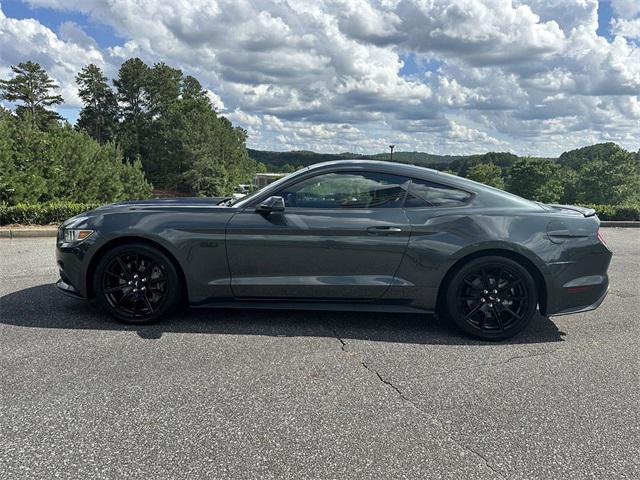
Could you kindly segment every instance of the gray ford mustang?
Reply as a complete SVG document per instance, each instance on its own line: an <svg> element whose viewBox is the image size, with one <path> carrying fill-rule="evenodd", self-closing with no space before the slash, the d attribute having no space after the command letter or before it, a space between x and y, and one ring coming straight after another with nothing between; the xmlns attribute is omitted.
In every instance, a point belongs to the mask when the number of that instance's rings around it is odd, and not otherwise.
<svg viewBox="0 0 640 480"><path fill-rule="evenodd" d="M129 323L149 323L169 315L183 300L194 306L353 310L442 313L466 333L485 340L509 338L526 328L538 308L545 315L569 314L595 309L605 298L608 288L607 270L612 255L599 232L599 221L592 209L536 203L466 179L415 166L373 161L337 161L307 167L239 200L219 198L169 199L123 202L104 206L66 220L60 228L56 246L60 278L56 285L65 294L94 300L113 316Z"/></svg>

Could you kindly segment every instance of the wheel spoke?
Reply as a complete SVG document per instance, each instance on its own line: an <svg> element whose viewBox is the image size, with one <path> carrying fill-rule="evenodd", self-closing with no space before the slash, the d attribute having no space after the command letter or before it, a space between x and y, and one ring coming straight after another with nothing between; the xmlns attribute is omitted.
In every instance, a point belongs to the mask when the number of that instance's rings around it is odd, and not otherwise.
<svg viewBox="0 0 640 480"><path fill-rule="evenodd" d="M500 314L495 306L492 306L491 308L498 325L501 330L504 330L504 328Z"/></svg>
<svg viewBox="0 0 640 480"><path fill-rule="evenodd" d="M501 297L508 301L523 300L524 300L528 297L522 296L515 296L503 295L505 296Z"/></svg>
<svg viewBox="0 0 640 480"><path fill-rule="evenodd" d="M120 257L116 257L116 260L121 269L122 269L123 273L131 273L129 268L128 267L122 260Z"/></svg>
<svg viewBox="0 0 640 480"><path fill-rule="evenodd" d="M504 291L512 288L517 285L521 283L520 279L517 279L517 278L507 283L504 287L500 288L499 287L499 291Z"/></svg>
<svg viewBox="0 0 640 480"><path fill-rule="evenodd" d="M463 318L466 320L467 320L470 318L481 309L482 305L483 304L478 304Z"/></svg>
<svg viewBox="0 0 640 480"><path fill-rule="evenodd" d="M489 289L491 285L490 286L490 281L485 268L481 270L481 275L483 287L485 289Z"/></svg>
<svg viewBox="0 0 640 480"><path fill-rule="evenodd" d="M152 264L152 262L148 261L144 262L143 260L142 264L139 269L139 273L143 275L146 274Z"/></svg>
<svg viewBox="0 0 640 480"><path fill-rule="evenodd" d="M504 306L504 310L517 319L520 320L522 319L521 315L520 315L513 311L510 307L506 306Z"/></svg>
<svg viewBox="0 0 640 480"><path fill-rule="evenodd" d="M112 293L113 293L126 290L130 286L125 284L126 285L120 285L109 288L105 290L104 291L105 294Z"/></svg>
<svg viewBox="0 0 640 480"><path fill-rule="evenodd" d="M123 302L124 300L130 296L132 292L131 291L125 294L115 303L114 308L118 308Z"/></svg>
<svg viewBox="0 0 640 480"><path fill-rule="evenodd" d="M152 305L147 296L145 292L144 294L143 292L142 299L148 309L150 314L153 314L154 310Z"/></svg>
<svg viewBox="0 0 640 480"><path fill-rule="evenodd" d="M464 282L466 284L473 289L479 291L483 289L474 285L473 281L472 281L465 277Z"/></svg>
<svg viewBox="0 0 640 480"><path fill-rule="evenodd" d="M139 297L138 295L134 295L134 300L132 310L132 316L136 316L138 304L139 302Z"/></svg>

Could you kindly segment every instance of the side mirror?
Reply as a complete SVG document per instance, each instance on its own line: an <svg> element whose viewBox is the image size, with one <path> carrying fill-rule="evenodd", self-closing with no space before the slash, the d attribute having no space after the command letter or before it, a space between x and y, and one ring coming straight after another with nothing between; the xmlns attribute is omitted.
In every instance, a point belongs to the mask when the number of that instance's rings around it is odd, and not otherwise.
<svg viewBox="0 0 640 480"><path fill-rule="evenodd" d="M285 210L285 206L284 199L280 196L271 196L258 205L255 210L255 212L268 214L274 212L282 212Z"/></svg>

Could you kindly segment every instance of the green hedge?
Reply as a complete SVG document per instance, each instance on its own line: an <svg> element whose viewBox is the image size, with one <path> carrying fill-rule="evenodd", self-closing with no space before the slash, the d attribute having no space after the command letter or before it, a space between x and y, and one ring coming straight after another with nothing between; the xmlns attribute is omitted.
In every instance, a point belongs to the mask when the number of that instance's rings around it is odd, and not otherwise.
<svg viewBox="0 0 640 480"><path fill-rule="evenodd" d="M60 223L68 218L95 208L100 204L90 203L51 202L40 204L18 204L14 206L8 206L0 205L0 225L17 224L28 224L45 225L53 223Z"/></svg>
<svg viewBox="0 0 640 480"><path fill-rule="evenodd" d="M596 212L600 220L611 221L636 221L640 220L640 204L616 205L596 205L593 204L589 205L583 205L584 207L593 208Z"/></svg>
<svg viewBox="0 0 640 480"><path fill-rule="evenodd" d="M32 224L43 225L62 222L68 218L97 207L100 204L91 203L51 202L40 204L20 204L13 206L0 205L0 225L17 224ZM619 206L615 205L583 205L583 206L595 209L601 220L640 220L640 204Z"/></svg>

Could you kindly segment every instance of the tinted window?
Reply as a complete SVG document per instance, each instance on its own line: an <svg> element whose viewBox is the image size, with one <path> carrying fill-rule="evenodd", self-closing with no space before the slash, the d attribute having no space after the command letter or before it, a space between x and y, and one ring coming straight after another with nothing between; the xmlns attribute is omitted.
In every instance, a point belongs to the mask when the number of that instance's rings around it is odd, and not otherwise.
<svg viewBox="0 0 640 480"><path fill-rule="evenodd" d="M450 187L422 180L413 179L409 187L409 192L405 201L405 208L419 207L440 206L446 207L463 205L470 197L469 193Z"/></svg>
<svg viewBox="0 0 640 480"><path fill-rule="evenodd" d="M381 173L365 172L340 172L320 175L304 180L279 192L284 199L286 207L311 208L401 208L409 181L404 177Z"/></svg>

